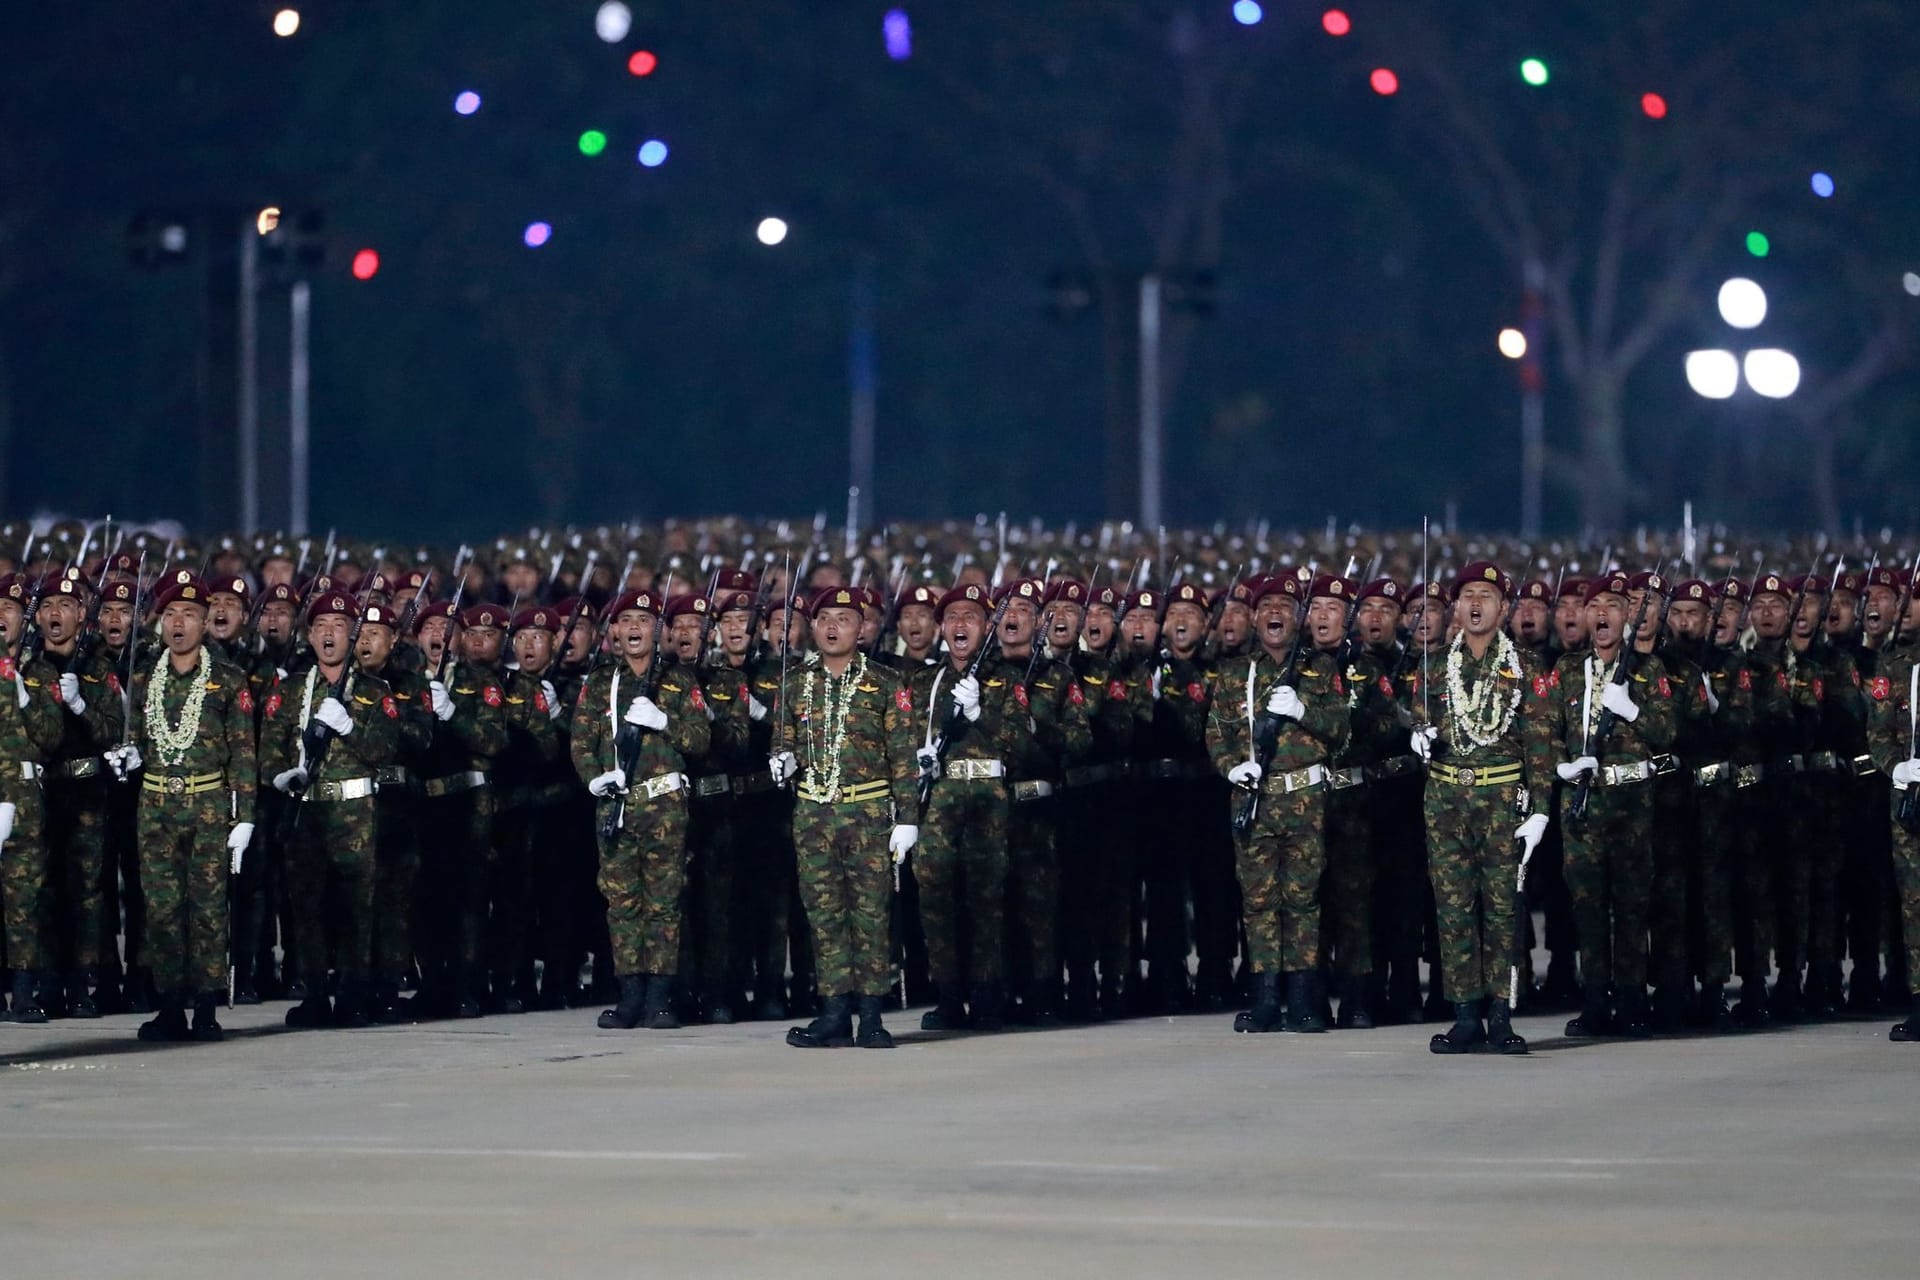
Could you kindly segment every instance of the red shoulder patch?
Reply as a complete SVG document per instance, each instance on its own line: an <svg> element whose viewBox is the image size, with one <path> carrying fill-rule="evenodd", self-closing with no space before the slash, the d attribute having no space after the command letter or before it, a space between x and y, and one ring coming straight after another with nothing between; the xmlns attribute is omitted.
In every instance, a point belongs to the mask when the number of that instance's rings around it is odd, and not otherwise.
<svg viewBox="0 0 1920 1280"><path fill-rule="evenodd" d="M15 660L10 656L0 656L0 678L9 679L15 678L17 671Z"/></svg>
<svg viewBox="0 0 1920 1280"><path fill-rule="evenodd" d="M1126 689L1124 683L1117 679L1109 681L1106 691L1106 697L1111 700L1124 700L1126 696Z"/></svg>
<svg viewBox="0 0 1920 1280"><path fill-rule="evenodd" d="M1030 708L1029 695L1024 682L1015 682L1014 687L1014 692L1016 699L1023 708Z"/></svg>
<svg viewBox="0 0 1920 1280"><path fill-rule="evenodd" d="M1878 701L1884 701L1891 696L1891 682L1889 677L1883 676L1873 677L1870 688L1871 696Z"/></svg>
<svg viewBox="0 0 1920 1280"><path fill-rule="evenodd" d="M116 673L109 672L106 678L106 682L110 690L117 695L123 692Z"/></svg>
<svg viewBox="0 0 1920 1280"><path fill-rule="evenodd" d="M1785 692L1789 690L1789 681L1786 672L1782 669L1776 673L1776 681L1777 687L1780 691Z"/></svg>
<svg viewBox="0 0 1920 1280"><path fill-rule="evenodd" d="M1389 698L1393 697L1393 689L1391 681L1387 675L1383 674L1378 678L1378 686L1382 694Z"/></svg>
<svg viewBox="0 0 1920 1280"><path fill-rule="evenodd" d="M496 686L488 685L483 690L483 700L488 707L500 707L503 701L501 690Z"/></svg>
<svg viewBox="0 0 1920 1280"><path fill-rule="evenodd" d="M1738 671L1737 684L1742 691L1752 691L1752 677L1750 668L1743 667Z"/></svg>
<svg viewBox="0 0 1920 1280"><path fill-rule="evenodd" d="M745 706L748 703L750 696L748 685L743 681L738 687L738 692L737 696L740 703Z"/></svg>
<svg viewBox="0 0 1920 1280"><path fill-rule="evenodd" d="M273 718L282 705L282 695L276 691L269 696L265 705L264 712L266 717Z"/></svg>
<svg viewBox="0 0 1920 1280"><path fill-rule="evenodd" d="M697 684L690 687L689 698L694 709L704 712L706 705L702 690Z"/></svg>
<svg viewBox="0 0 1920 1280"><path fill-rule="evenodd" d="M432 698L430 689L424 689L420 692L419 697L423 707L430 711L432 710Z"/></svg>
<svg viewBox="0 0 1920 1280"><path fill-rule="evenodd" d="M1332 686L1336 695L1344 695L1345 691L1345 687L1342 677L1336 672L1332 678Z"/></svg>
<svg viewBox="0 0 1920 1280"><path fill-rule="evenodd" d="M1070 683L1068 687L1068 699L1073 705L1078 706L1084 705L1085 697L1077 680Z"/></svg>
<svg viewBox="0 0 1920 1280"><path fill-rule="evenodd" d="M384 713L390 719L397 719L399 715L398 705L394 697L390 694L383 697L381 705Z"/></svg>
<svg viewBox="0 0 1920 1280"><path fill-rule="evenodd" d="M1200 682L1190 682L1186 690L1190 699L1198 704L1205 701L1205 690ZM1337 689L1338 683L1338 676L1335 680Z"/></svg>
<svg viewBox="0 0 1920 1280"><path fill-rule="evenodd" d="M910 714L912 710L911 696L908 690L903 687L895 690L895 703L898 710L904 714Z"/></svg>
<svg viewBox="0 0 1920 1280"><path fill-rule="evenodd" d="M249 714L253 711L254 704L251 691L243 688L236 694L236 704L240 711Z"/></svg>
<svg viewBox="0 0 1920 1280"><path fill-rule="evenodd" d="M1548 698L1552 686L1548 676L1541 675L1533 677L1532 686L1534 695L1539 698Z"/></svg>
<svg viewBox="0 0 1920 1280"><path fill-rule="evenodd" d="M544 690L536 690L534 704L537 710L545 714L549 709L549 705L546 698Z"/></svg>
<svg viewBox="0 0 1920 1280"><path fill-rule="evenodd" d="M1822 677L1815 675L1811 681L1813 696L1816 701L1820 701L1824 700L1824 681Z"/></svg>
<svg viewBox="0 0 1920 1280"><path fill-rule="evenodd" d="M1672 694L1669 679L1663 675L1658 682L1658 689L1661 697L1666 698L1671 698Z"/></svg>

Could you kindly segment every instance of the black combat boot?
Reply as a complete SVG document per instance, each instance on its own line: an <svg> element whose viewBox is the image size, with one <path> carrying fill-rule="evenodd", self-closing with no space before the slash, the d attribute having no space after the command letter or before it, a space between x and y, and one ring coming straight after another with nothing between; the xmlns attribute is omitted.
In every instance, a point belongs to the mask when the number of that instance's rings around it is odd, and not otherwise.
<svg viewBox="0 0 1920 1280"><path fill-rule="evenodd" d="M1061 1022L1059 1011L1059 983L1057 979L1046 979L1029 982L1023 1002L1028 1024L1038 1028L1057 1027Z"/></svg>
<svg viewBox="0 0 1920 1280"><path fill-rule="evenodd" d="M1287 974L1287 1007L1283 1025L1285 1031L1300 1033L1322 1033L1328 1028L1321 1011L1325 998L1319 970L1292 971Z"/></svg>
<svg viewBox="0 0 1920 1280"><path fill-rule="evenodd" d="M1343 979L1341 1000L1337 1025L1340 1029L1373 1029L1376 1025L1371 1006L1372 975L1349 975Z"/></svg>
<svg viewBox="0 0 1920 1280"><path fill-rule="evenodd" d="M1489 1048L1496 1053L1512 1056L1525 1055L1528 1051L1528 1042L1514 1030L1511 1022L1512 1012L1507 999L1495 997L1489 1002L1487 1019L1486 1038Z"/></svg>
<svg viewBox="0 0 1920 1280"><path fill-rule="evenodd" d="M1610 1033L1608 995L1605 986L1588 985L1583 992L1581 1013L1567 1023L1564 1032L1567 1037L1577 1039L1594 1038Z"/></svg>
<svg viewBox="0 0 1920 1280"><path fill-rule="evenodd" d="M1727 1004L1723 983L1704 983L1699 994L1695 1017L1695 1025L1721 1033L1738 1030L1738 1024Z"/></svg>
<svg viewBox="0 0 1920 1280"><path fill-rule="evenodd" d="M922 1029L932 1031L960 1031L968 1029L967 1017L963 1004L962 986L957 982L940 981L936 985L936 1005L922 1016Z"/></svg>
<svg viewBox="0 0 1920 1280"><path fill-rule="evenodd" d="M12 987L12 1006L6 1020L24 1024L42 1024L48 1022L48 1016L36 997L34 980L31 971L16 969L13 974Z"/></svg>
<svg viewBox="0 0 1920 1280"><path fill-rule="evenodd" d="M970 1021L973 1030L983 1032L997 1032L1003 1030L1005 1025L1005 997L1002 987L997 980L973 984L970 993Z"/></svg>
<svg viewBox="0 0 1920 1280"><path fill-rule="evenodd" d="M181 999L177 993L167 993L159 996L156 1001L158 1012L152 1020L141 1024L137 1033L139 1039L146 1042L162 1043L188 1040L191 1035Z"/></svg>
<svg viewBox="0 0 1920 1280"><path fill-rule="evenodd" d="M858 1009L859 1021L855 1041L858 1047L873 1049L889 1049L895 1047L894 1040L882 1024L882 1010L884 998L879 996L863 995L858 998Z"/></svg>
<svg viewBox="0 0 1920 1280"><path fill-rule="evenodd" d="M1771 1020L1770 1003L1764 976L1757 977L1749 975L1743 976L1740 998L1733 1012L1735 1018L1741 1026L1751 1029L1758 1029L1767 1026Z"/></svg>
<svg viewBox="0 0 1920 1280"><path fill-rule="evenodd" d="M1625 987L1616 993L1616 1034L1628 1038L1649 1038L1653 1033L1649 1003L1645 988L1637 984Z"/></svg>
<svg viewBox="0 0 1920 1280"><path fill-rule="evenodd" d="M1783 965L1774 985L1769 1007L1774 1022L1787 1023L1799 1021L1804 1014L1800 975L1798 969Z"/></svg>
<svg viewBox="0 0 1920 1280"><path fill-rule="evenodd" d="M193 1040L204 1042L220 1042L224 1037L223 1029L216 1020L216 1000L212 995L200 995L193 1000L193 1015L190 1035Z"/></svg>
<svg viewBox="0 0 1920 1280"><path fill-rule="evenodd" d="M852 1020L853 997L849 994L835 994L824 1000L821 1013L805 1026L790 1028L786 1038L787 1044L793 1047L810 1048L836 1048L851 1047L854 1043Z"/></svg>
<svg viewBox="0 0 1920 1280"><path fill-rule="evenodd" d="M727 984L709 984L704 1002L706 1007L706 1021L711 1025L730 1025L737 1021L728 995Z"/></svg>
<svg viewBox="0 0 1920 1280"><path fill-rule="evenodd" d="M342 977L339 994L336 999L332 1023L333 1027L351 1029L368 1027L371 1021L369 1010L369 983L364 977Z"/></svg>
<svg viewBox="0 0 1920 1280"><path fill-rule="evenodd" d="M1840 1016L1843 1000L1843 980L1840 965L1836 962L1826 962L1810 968L1810 977L1817 977L1817 995L1811 993L1807 1002L1809 1016L1824 1020L1830 1020Z"/></svg>
<svg viewBox="0 0 1920 1280"><path fill-rule="evenodd" d="M330 1024L332 1012L329 1001L324 991L324 981L313 981L308 988L308 994L297 1004L285 1013L285 1026L303 1028L321 1028Z"/></svg>
<svg viewBox="0 0 1920 1280"><path fill-rule="evenodd" d="M1870 956L1864 962L1857 960L1848 981L1846 1011L1853 1015L1873 1014L1879 1010L1882 997L1882 986L1878 970L1878 956Z"/></svg>
<svg viewBox="0 0 1920 1280"><path fill-rule="evenodd" d="M1094 1021L1101 1022L1127 1017L1126 998L1120 975L1117 971L1111 974L1103 972L1100 977L1098 1002L1092 1016Z"/></svg>
<svg viewBox="0 0 1920 1280"><path fill-rule="evenodd" d="M1889 1034L1889 1039L1898 1042L1920 1042L1920 996L1914 996L1912 1004L1912 1008L1906 1020L1893 1026Z"/></svg>
<svg viewBox="0 0 1920 1280"><path fill-rule="evenodd" d="M367 1011L370 1023L377 1025L388 1025L400 1022L402 1015L398 980L390 976L376 979L371 985Z"/></svg>
<svg viewBox="0 0 1920 1280"><path fill-rule="evenodd" d="M646 994L645 975L629 974L619 976L617 980L619 993L616 1007L605 1010L598 1016L597 1025L600 1029L632 1029L638 1026L643 1016Z"/></svg>
<svg viewBox="0 0 1920 1280"><path fill-rule="evenodd" d="M102 1014L90 990L90 981L94 976L91 970L69 974L66 984L67 996L66 1005L67 1017L88 1019L99 1018Z"/></svg>
<svg viewBox="0 0 1920 1280"><path fill-rule="evenodd" d="M1431 1036L1429 1046L1431 1053L1442 1055L1454 1055L1470 1053L1479 1045L1486 1042L1487 1036L1482 1026L1482 1000L1454 1001L1454 1020L1450 1030Z"/></svg>
<svg viewBox="0 0 1920 1280"><path fill-rule="evenodd" d="M1683 984L1670 979L1655 989L1652 1008L1652 1028L1663 1033L1676 1032L1684 1028L1693 1005L1693 994L1690 982Z"/></svg>
<svg viewBox="0 0 1920 1280"><path fill-rule="evenodd" d="M645 1028L651 1030L667 1030L678 1029L683 1025L673 1008L674 975L654 974L647 977L644 1012Z"/></svg>
<svg viewBox="0 0 1920 1280"><path fill-rule="evenodd" d="M473 986L473 972L472 967L463 963L455 967L453 977L452 1006L452 1016L458 1019L471 1019L483 1017L484 1011Z"/></svg>
<svg viewBox="0 0 1920 1280"><path fill-rule="evenodd" d="M1277 972L1264 971L1253 974L1253 1003L1251 1008L1236 1015L1232 1029L1238 1033L1267 1033L1281 1031L1283 1019L1279 993L1280 976Z"/></svg>
<svg viewBox="0 0 1920 1280"><path fill-rule="evenodd" d="M788 1016L787 1006L777 985L770 989L756 1001L753 1017L759 1021L782 1021Z"/></svg>

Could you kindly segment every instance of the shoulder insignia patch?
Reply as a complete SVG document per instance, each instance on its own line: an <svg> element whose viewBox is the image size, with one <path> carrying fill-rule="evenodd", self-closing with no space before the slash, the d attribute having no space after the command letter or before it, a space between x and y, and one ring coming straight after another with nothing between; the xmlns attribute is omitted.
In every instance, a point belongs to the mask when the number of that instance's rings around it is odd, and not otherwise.
<svg viewBox="0 0 1920 1280"><path fill-rule="evenodd" d="M1738 671L1737 684L1742 691L1750 691L1752 687L1752 677L1750 668L1743 667Z"/></svg>
<svg viewBox="0 0 1920 1280"><path fill-rule="evenodd" d="M1029 695L1025 685L1017 682L1013 686L1015 698L1023 708L1029 708L1030 704Z"/></svg>
<svg viewBox="0 0 1920 1280"><path fill-rule="evenodd" d="M1106 698L1117 701L1126 699L1126 686L1118 678L1107 683Z"/></svg>
<svg viewBox="0 0 1920 1280"><path fill-rule="evenodd" d="M399 715L398 706L394 697L390 694L383 697L381 701L382 710L389 719L397 719Z"/></svg>
<svg viewBox="0 0 1920 1280"><path fill-rule="evenodd" d="M1539 698L1545 698L1549 696L1552 687L1547 676L1535 676L1532 682L1532 687L1534 695Z"/></svg>
<svg viewBox="0 0 1920 1280"><path fill-rule="evenodd" d="M0 656L0 678L9 679L15 678L17 671L15 660L10 656Z"/></svg>
<svg viewBox="0 0 1920 1280"><path fill-rule="evenodd" d="M109 673L106 678L106 682L110 690L117 695L123 692L122 687L116 673Z"/></svg>
<svg viewBox="0 0 1920 1280"><path fill-rule="evenodd" d="M1333 692L1337 695L1345 696L1345 685L1340 675L1337 672L1332 675L1332 684Z"/></svg>
<svg viewBox="0 0 1920 1280"><path fill-rule="evenodd" d="M1205 701L1205 691L1203 685L1197 681L1188 683L1186 691L1190 699L1197 704Z"/></svg>
<svg viewBox="0 0 1920 1280"><path fill-rule="evenodd" d="M912 710L911 697L907 689L903 687L895 690L894 700L898 710L904 714L910 714Z"/></svg>
<svg viewBox="0 0 1920 1280"><path fill-rule="evenodd" d="M488 707L498 707L502 705L502 692L498 687L490 685L485 687L481 697Z"/></svg>
<svg viewBox="0 0 1920 1280"><path fill-rule="evenodd" d="M1663 675L1659 680L1658 685L1660 696L1664 698L1669 698L1672 696L1670 683L1667 677Z"/></svg>
<svg viewBox="0 0 1920 1280"><path fill-rule="evenodd" d="M282 695L277 691L269 695L264 708L265 717L271 718L275 716L282 704Z"/></svg>
<svg viewBox="0 0 1920 1280"><path fill-rule="evenodd" d="M1383 674L1378 679L1377 684L1383 696L1390 698L1394 696L1393 686L1391 680L1387 675Z"/></svg>
<svg viewBox="0 0 1920 1280"><path fill-rule="evenodd" d="M543 713L547 712L550 708L544 692L544 690L536 692L534 699L534 705L536 710Z"/></svg>
<svg viewBox="0 0 1920 1280"><path fill-rule="evenodd" d="M705 700L701 690L697 685L690 688L688 696L691 704L695 709L704 712L706 708Z"/></svg>
<svg viewBox="0 0 1920 1280"><path fill-rule="evenodd" d="M1891 682L1889 677L1883 676L1878 676L1872 679L1870 688L1871 696L1878 701L1884 701L1891 696Z"/></svg>
<svg viewBox="0 0 1920 1280"><path fill-rule="evenodd" d="M1825 683L1823 678L1817 675L1812 678L1811 684L1813 697L1816 701L1820 701L1824 700Z"/></svg>
<svg viewBox="0 0 1920 1280"><path fill-rule="evenodd" d="M1078 682L1068 685L1068 699L1074 706L1082 706L1085 702L1085 697Z"/></svg>
<svg viewBox="0 0 1920 1280"><path fill-rule="evenodd" d="M241 712L249 714L253 711L254 703L251 691L247 689L240 689L236 697L236 704Z"/></svg>

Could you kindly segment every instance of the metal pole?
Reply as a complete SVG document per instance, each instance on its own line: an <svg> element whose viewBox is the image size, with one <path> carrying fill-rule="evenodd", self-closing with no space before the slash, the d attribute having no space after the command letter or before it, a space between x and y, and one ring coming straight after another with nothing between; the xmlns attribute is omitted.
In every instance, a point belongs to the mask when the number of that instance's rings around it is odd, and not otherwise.
<svg viewBox="0 0 1920 1280"><path fill-rule="evenodd" d="M310 331L311 285L303 280L293 283L290 292L290 361L289 449L289 532L296 537L308 532L310 469Z"/></svg>
<svg viewBox="0 0 1920 1280"><path fill-rule="evenodd" d="M875 351L872 309L872 260L863 255L857 265L852 289L849 355L851 394L850 417L850 493L847 537L851 543L864 521L871 519L875 510L874 483L876 410L875 405Z"/></svg>
<svg viewBox="0 0 1920 1280"><path fill-rule="evenodd" d="M237 452L240 532L253 533L259 525L259 408L257 306L258 300L258 235L253 225L245 222L239 227L240 253L238 313L238 375Z"/></svg>
<svg viewBox="0 0 1920 1280"><path fill-rule="evenodd" d="M1141 278L1139 297L1139 464L1140 520L1143 528L1153 528L1162 524L1162 415L1160 358L1162 282L1156 274L1148 273Z"/></svg>

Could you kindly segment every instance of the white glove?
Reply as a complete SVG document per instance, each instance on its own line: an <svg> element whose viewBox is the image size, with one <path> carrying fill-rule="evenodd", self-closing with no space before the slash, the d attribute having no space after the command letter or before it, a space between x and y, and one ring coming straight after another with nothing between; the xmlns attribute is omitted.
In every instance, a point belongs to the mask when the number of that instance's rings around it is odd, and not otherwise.
<svg viewBox="0 0 1920 1280"><path fill-rule="evenodd" d="M918 839L918 825L899 824L894 826L889 838L888 847L896 866L902 864Z"/></svg>
<svg viewBox="0 0 1920 1280"><path fill-rule="evenodd" d="M105 751L103 757L118 780L125 781L129 774L142 768L143 758L135 744L128 743Z"/></svg>
<svg viewBox="0 0 1920 1280"><path fill-rule="evenodd" d="M626 771L615 767L594 778L587 786L591 795L597 798L603 798L616 792L624 791L627 781Z"/></svg>
<svg viewBox="0 0 1920 1280"><path fill-rule="evenodd" d="M1556 766L1556 772L1561 780L1569 782L1576 782L1582 774L1590 771L1597 772L1599 766L1596 757L1583 755L1571 761L1565 762Z"/></svg>
<svg viewBox="0 0 1920 1280"><path fill-rule="evenodd" d="M551 681L542 680L540 686L547 703L549 718L556 721L563 717L564 710L560 704L557 690Z"/></svg>
<svg viewBox="0 0 1920 1280"><path fill-rule="evenodd" d="M768 707L749 693L748 698L748 712L750 720L757 722L763 721L769 713Z"/></svg>
<svg viewBox="0 0 1920 1280"><path fill-rule="evenodd" d="M1634 703L1625 685L1610 682L1603 688L1601 703L1603 707L1613 712L1616 717L1628 723L1635 721L1640 713L1639 708Z"/></svg>
<svg viewBox="0 0 1920 1280"><path fill-rule="evenodd" d="M287 679L289 673L286 667L276 666L275 670L277 680L283 682Z"/></svg>
<svg viewBox="0 0 1920 1280"><path fill-rule="evenodd" d="M1526 818L1515 831L1515 838L1524 843L1523 859L1531 856L1543 838L1548 824L1548 816L1544 813L1537 813Z"/></svg>
<svg viewBox="0 0 1920 1280"><path fill-rule="evenodd" d="M1438 738L1438 729L1434 725L1414 730L1411 739L1411 746L1414 753L1423 761L1430 761Z"/></svg>
<svg viewBox="0 0 1920 1280"><path fill-rule="evenodd" d="M769 756L769 770L775 785L782 785L797 773L797 759L793 752L787 751L780 751Z"/></svg>
<svg viewBox="0 0 1920 1280"><path fill-rule="evenodd" d="M981 713L981 690L977 677L967 676L956 683L952 691L953 701L968 721L975 722L979 720Z"/></svg>
<svg viewBox="0 0 1920 1280"><path fill-rule="evenodd" d="M1150 678L1150 694L1152 699L1159 700L1162 695L1162 681L1167 669L1163 666L1155 665Z"/></svg>
<svg viewBox="0 0 1920 1280"><path fill-rule="evenodd" d="M1288 719L1299 720L1305 715L1305 707L1293 686L1283 685L1276 688L1269 696L1266 702L1266 710L1269 714Z"/></svg>
<svg viewBox="0 0 1920 1280"><path fill-rule="evenodd" d="M63 673L58 678L58 686L62 702L73 715L84 715L87 705L82 693L79 676L74 673Z"/></svg>
<svg viewBox="0 0 1920 1280"><path fill-rule="evenodd" d="M430 695L433 713L442 722L448 721L455 715L455 707L444 683L437 680L430 682Z"/></svg>
<svg viewBox="0 0 1920 1280"><path fill-rule="evenodd" d="M232 856L230 866L231 874L236 875L241 873L243 858L246 849L250 843L255 830L255 824L248 822L242 822L235 825L230 833L227 844Z"/></svg>
<svg viewBox="0 0 1920 1280"><path fill-rule="evenodd" d="M340 737L348 736L353 730L353 724L348 710L336 698L328 697L320 705L314 713L313 718L319 721Z"/></svg>
<svg viewBox="0 0 1920 1280"><path fill-rule="evenodd" d="M16 670L14 681L16 686L17 706L24 710L29 704L30 698L22 675Z"/></svg>
<svg viewBox="0 0 1920 1280"><path fill-rule="evenodd" d="M1703 690L1709 707L1710 714L1717 714L1720 708L1720 701L1714 693L1710 678L1703 672L1701 676Z"/></svg>
<svg viewBox="0 0 1920 1280"><path fill-rule="evenodd" d="M277 791L289 794L307 784L308 776L305 769L296 767L283 772L274 777L272 784Z"/></svg>
<svg viewBox="0 0 1920 1280"><path fill-rule="evenodd" d="M1227 776L1229 782L1233 785L1251 790L1258 784L1264 773L1262 766L1254 761L1243 761L1232 767Z"/></svg>
<svg viewBox="0 0 1920 1280"><path fill-rule="evenodd" d="M0 845L10 838L14 824L16 812L16 804L8 802L0 804Z"/></svg>
<svg viewBox="0 0 1920 1280"><path fill-rule="evenodd" d="M626 722L651 730L662 730L667 727L668 721L665 713L649 698L643 695L634 698L628 708L624 718Z"/></svg>
<svg viewBox="0 0 1920 1280"><path fill-rule="evenodd" d="M1894 783L1903 786L1911 786L1920 775L1920 758L1902 760L1894 765L1891 776Z"/></svg>

